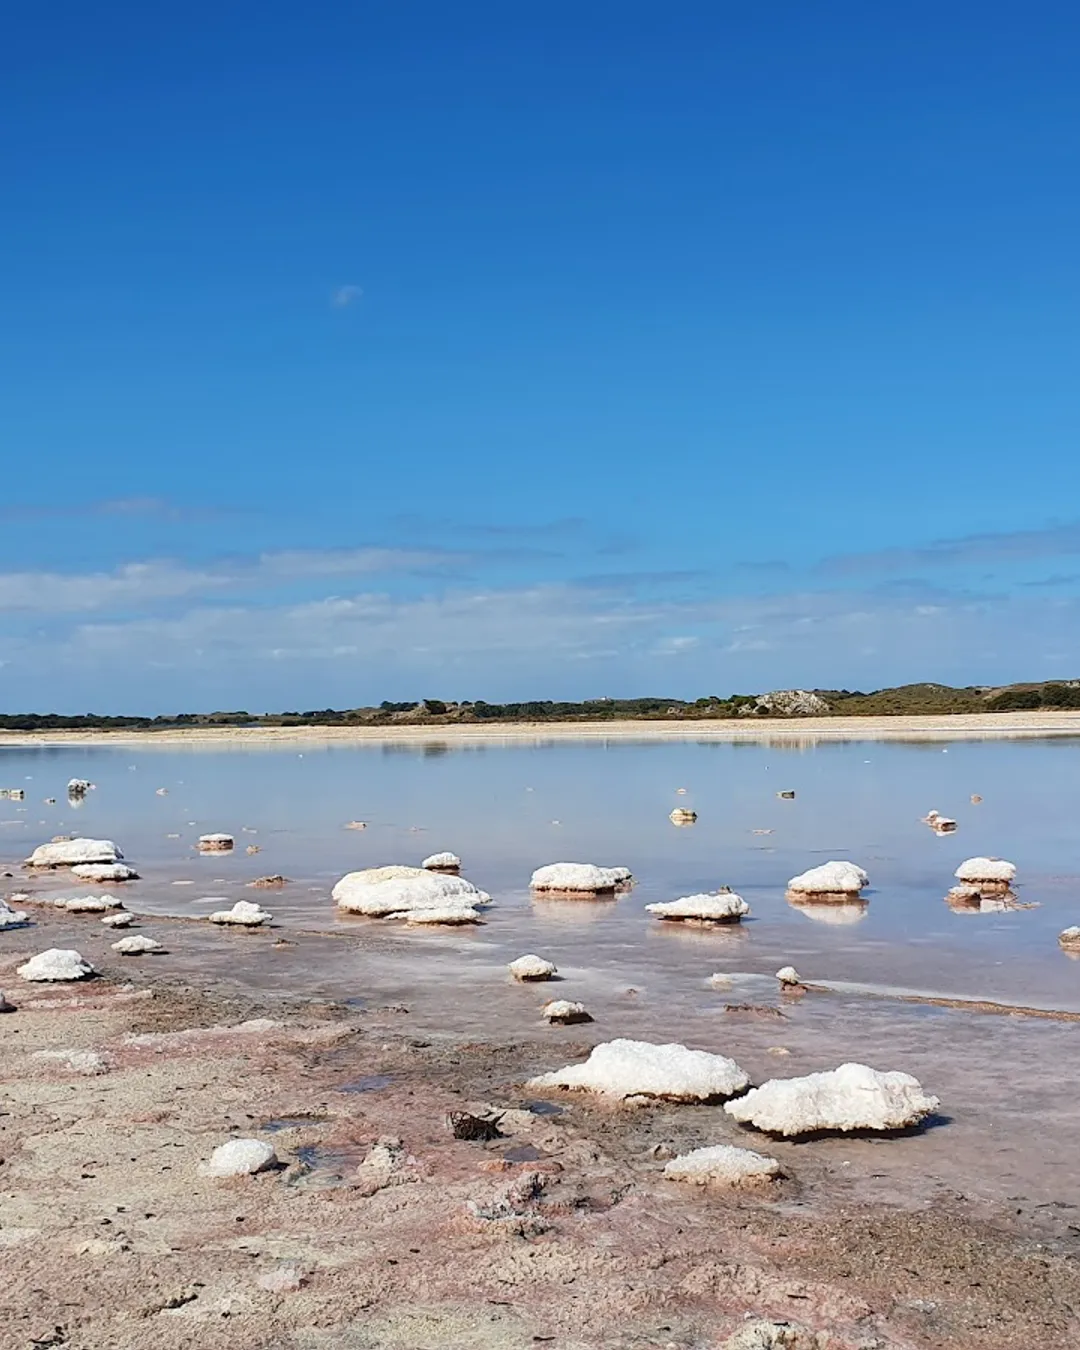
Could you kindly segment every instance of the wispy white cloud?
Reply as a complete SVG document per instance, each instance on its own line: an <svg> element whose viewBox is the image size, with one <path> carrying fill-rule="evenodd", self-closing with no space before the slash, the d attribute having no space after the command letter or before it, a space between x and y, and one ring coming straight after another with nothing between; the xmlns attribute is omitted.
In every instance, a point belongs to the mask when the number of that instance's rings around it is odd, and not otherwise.
<svg viewBox="0 0 1080 1350"><path fill-rule="evenodd" d="M346 308L358 302L363 296L364 292L360 286L352 284L346 284L337 288L332 295L331 302L332 306L338 308Z"/></svg>
<svg viewBox="0 0 1080 1350"><path fill-rule="evenodd" d="M833 575L861 575L869 570L897 571L956 566L978 563L1002 564L1026 562L1035 559L1080 554L1080 523L1075 521L1036 529L980 533L943 539L918 547L891 547L875 551L835 555L822 561L819 571Z"/></svg>

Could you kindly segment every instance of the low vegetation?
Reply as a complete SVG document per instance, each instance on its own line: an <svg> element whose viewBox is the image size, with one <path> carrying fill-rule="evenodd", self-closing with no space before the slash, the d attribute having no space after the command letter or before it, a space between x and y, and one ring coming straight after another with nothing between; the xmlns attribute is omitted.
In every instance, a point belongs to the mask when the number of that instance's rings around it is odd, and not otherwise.
<svg viewBox="0 0 1080 1350"><path fill-rule="evenodd" d="M626 699L603 698L583 701L532 701L495 704L482 701L446 701L432 698L341 710L325 709L258 714L241 711L163 715L155 717L21 713L0 714L0 730L30 732L48 730L169 730L190 727L241 726L280 727L313 726L370 726L622 721L627 720L691 720L738 718L784 720L792 714L777 710L775 695L706 696L692 701L657 697ZM867 692L846 690L783 691L813 698L817 716L898 716L1080 709L1080 680L1005 685L955 687L927 682ZM780 699L781 707L799 702Z"/></svg>

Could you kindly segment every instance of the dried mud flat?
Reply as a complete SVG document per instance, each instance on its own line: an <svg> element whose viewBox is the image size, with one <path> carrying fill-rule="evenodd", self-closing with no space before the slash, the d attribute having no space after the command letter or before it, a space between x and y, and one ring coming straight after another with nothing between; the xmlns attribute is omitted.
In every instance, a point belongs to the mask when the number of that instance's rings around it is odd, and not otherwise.
<svg viewBox="0 0 1080 1350"><path fill-rule="evenodd" d="M0 1345L79 1350L318 1350L523 1347L737 1347L741 1350L897 1350L912 1346L1030 1350L1080 1343L1080 1271L1076 1233L1061 1217L994 1213L942 1188L889 1189L873 1203L824 1149L749 1137L716 1106L609 1107L579 1096L539 1100L522 1086L531 1075L585 1053L573 1040L471 1043L416 1029L404 1008L353 1009L327 1004L266 1004L173 986L154 960L125 969L77 986L28 986L11 977L16 951L47 947L49 918L30 933L6 934L2 979L19 1011L0 1019L3 1050L0 1132ZM746 1143L779 1157L792 1178L766 1193L719 1192L664 1181L662 1156L710 1142ZM199 1163L230 1137L259 1138L275 1146L280 1168L224 1181L200 1175ZM489 1140L456 1139L446 1120L456 1110L496 1117L501 1134ZM93 1050L102 1060L97 1072L78 1072L40 1051Z"/></svg>

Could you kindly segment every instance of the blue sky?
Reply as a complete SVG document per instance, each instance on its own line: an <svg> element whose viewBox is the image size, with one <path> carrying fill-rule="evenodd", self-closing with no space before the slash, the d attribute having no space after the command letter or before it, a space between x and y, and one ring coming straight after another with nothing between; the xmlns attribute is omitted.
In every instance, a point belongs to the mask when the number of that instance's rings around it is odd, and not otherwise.
<svg viewBox="0 0 1080 1350"><path fill-rule="evenodd" d="M617 3L169 4L55 2L11 11L0 56L0 108L7 128L0 235L5 322L0 329L0 707L39 710L316 707L428 696L498 699L746 691L789 685L871 687L918 679L984 683L1080 673L1080 466L1079 439L1080 17L1069 4Z"/></svg>

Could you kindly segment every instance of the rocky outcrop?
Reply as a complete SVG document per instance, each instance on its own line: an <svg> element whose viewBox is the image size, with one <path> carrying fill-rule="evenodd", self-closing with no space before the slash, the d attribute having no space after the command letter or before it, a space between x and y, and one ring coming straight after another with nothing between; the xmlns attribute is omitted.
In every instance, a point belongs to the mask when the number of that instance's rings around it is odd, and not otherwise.
<svg viewBox="0 0 1080 1350"><path fill-rule="evenodd" d="M830 705L819 694L799 689L775 691L768 693L757 695L753 704L744 704L739 709L739 715L770 714L788 716L819 716L827 714L830 710Z"/></svg>

